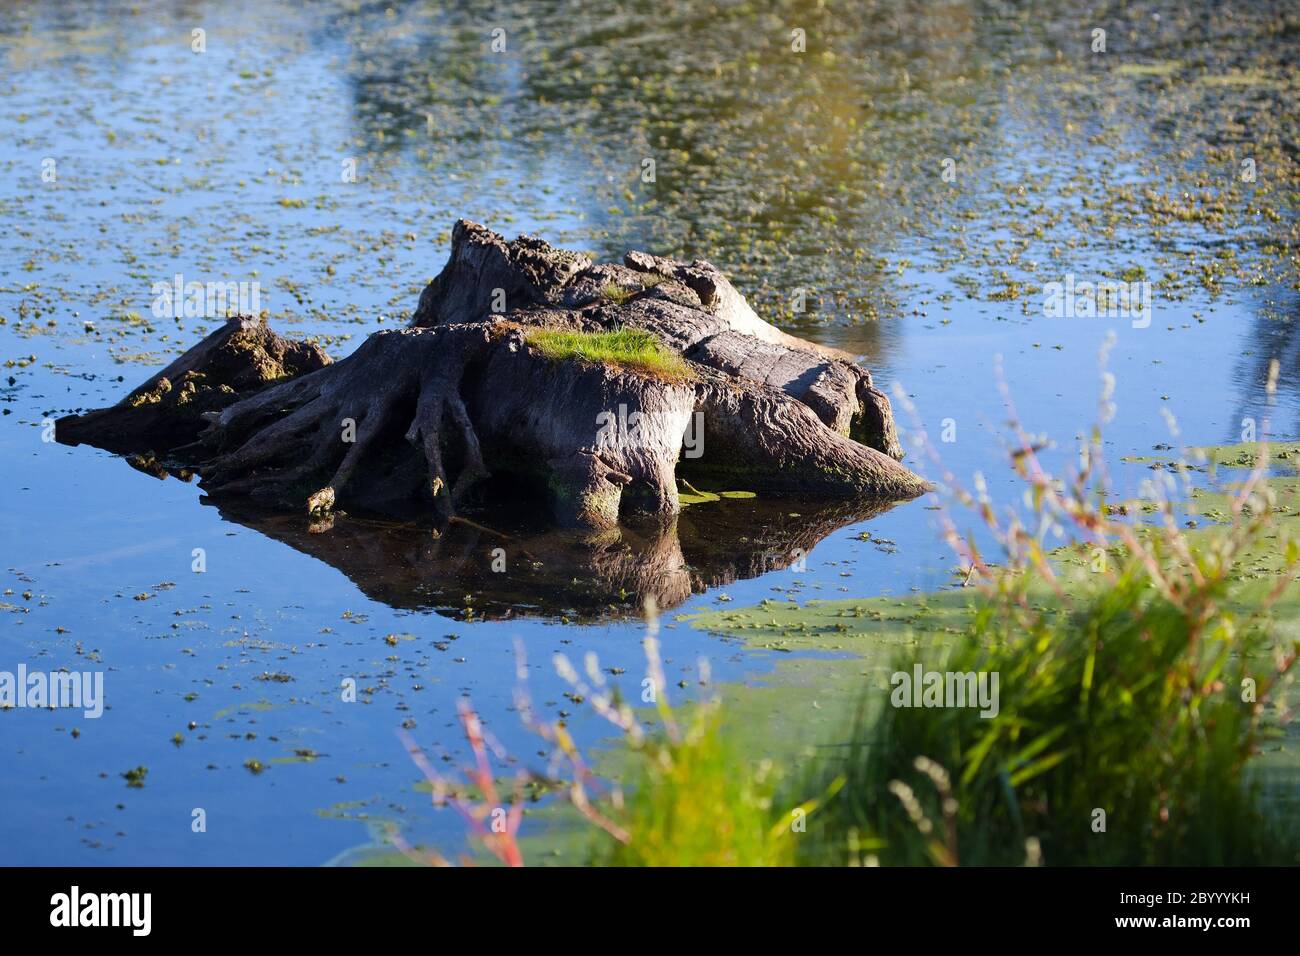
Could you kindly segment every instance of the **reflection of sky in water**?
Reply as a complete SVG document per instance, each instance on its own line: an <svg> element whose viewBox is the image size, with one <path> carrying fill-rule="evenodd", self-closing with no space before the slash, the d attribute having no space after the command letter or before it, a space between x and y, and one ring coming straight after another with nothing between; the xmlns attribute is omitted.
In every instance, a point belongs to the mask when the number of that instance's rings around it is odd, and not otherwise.
<svg viewBox="0 0 1300 956"><path fill-rule="evenodd" d="M1002 253L1039 266L1008 273L1038 282L1142 265L1153 280L1171 266L1170 249L1193 244L1212 257L1217 240L1124 229L1109 243L1076 231L1079 194L1062 188L1072 176L1142 184L1144 151L1161 148L1154 130L1127 130L1115 144L1092 148L1058 132L1063 117L1005 96L994 63L1040 61L1034 43L967 22L879 50L879 84L868 87L855 60L806 70L823 88L826 118L805 124L759 71L749 82L672 72L689 51L639 52L647 85L678 75L683 95L651 120L585 109L568 125L543 67L526 62L525 40L538 30L568 72L576 49L589 58L557 91L611 83L598 37L558 35L553 21L511 23L509 54L487 58L488 28L470 9L394 4L393 18L294 5L212 3L133 14L117 3L0 15L0 54L6 62L0 118L8 146L0 158L0 360L37 359L0 377L1 566L5 569L0 667L105 667L109 713L97 723L58 713L0 713L0 758L9 768L0 823L0 862L320 862L366 839L363 830L313 813L341 802L366 801L356 812L405 820L417 836L449 841L460 831L453 814L428 815L392 729L412 718L418 740L456 746L454 699L467 690L512 753L535 750L509 711L514 636L529 647L535 699L553 716L560 692L549 657L598 649L603 663L641 673L637 627L533 620L465 623L369 601L338 569L220 517L186 484L156 481L102 452L40 443L42 417L107 403L216 323L162 318L147 331L114 318L149 311L153 281L258 279L262 303L291 334L320 336L337 356L405 309L443 262L452 220L460 215L612 255L634 245L716 257L761 304L785 302L796 287L812 287L817 311L796 324L811 336L864 353L881 386L905 385L933 436L953 417L959 440L939 447L955 474L985 473L995 500L1019 500L1003 461L994 357L999 355L1026 426L1070 446L1096 416L1099 348L1111 330L1118 414L1106 434L1112 461L1169 439L1160 410L1173 412L1189 442L1235 441L1244 416L1269 417L1262 386L1269 354L1286 355L1275 424L1292 436L1298 404L1291 336L1296 297L1267 286L1210 296L1196 288L1156 297L1149 329L1113 319L1043 319L1035 298L989 301ZM834 532L814 550L805 574L777 571L723 589L738 607L793 587L801 597L870 596L944 584L953 561L935 535L933 512L914 502L865 523L898 551L855 540L857 526ZM722 680L764 671L770 657L675 625L665 633L670 682L690 677L701 653ZM963 146L961 192L924 176L936 149ZM742 110L769 92L775 104L726 129L709 129L710 113L729 94ZM692 155L662 154L654 189L637 184L640 158L661 132ZM721 22L716 34L692 25L706 67L743 35ZM342 676L378 688L371 706L336 703ZM910 63L917 90L937 75L931 103L898 88L894 61ZM249 775L244 760L272 761L308 747L323 756ZM881 301L881 321L846 323L854 296ZM1007 204L1007 185L1040 177L1042 190L1030 205ZM1020 250L1018 225L1056 213L1063 218ZM860 112L864 96L875 104L866 138L835 124ZM141 763L151 768L144 790L126 790L118 774ZM612 42L663 28L653 20L610 28ZM887 34L865 13L863 37L849 44L870 46ZM190 808L208 809L209 834L190 835ZM750 159L709 152L733 133ZM574 730L588 738L604 731L574 707ZM959 98L945 83L964 68L976 78ZM208 53L189 52L189 29L206 26ZM40 183L41 159L57 158L58 184ZM341 162L358 158L360 182L340 182ZM977 128L946 129L977 102ZM680 612L717 605L717 591L688 600ZM208 573L190 574L191 550L206 549ZM1117 472L1129 490L1150 472L1140 467ZM765 220L789 219L785 238L772 241ZM1065 117L1103 128L1114 115ZM1052 260L1049 247L1074 237L1079 243ZM417 635L390 648L389 632ZM283 671L291 683L257 679Z"/></svg>

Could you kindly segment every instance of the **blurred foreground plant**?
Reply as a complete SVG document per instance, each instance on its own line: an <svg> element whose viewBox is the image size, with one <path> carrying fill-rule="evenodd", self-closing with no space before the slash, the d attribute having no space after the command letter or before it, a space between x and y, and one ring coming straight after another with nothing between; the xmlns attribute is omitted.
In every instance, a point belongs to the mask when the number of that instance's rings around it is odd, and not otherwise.
<svg viewBox="0 0 1300 956"><path fill-rule="evenodd" d="M1135 501L1113 501L1103 463L1100 425L1093 431L1073 475L1059 481L1048 474L1038 455L1047 444L1015 426L1011 462L1028 487L1028 516L999 517L981 486L971 495L946 474L956 500L976 510L1004 553L1000 567L986 562L973 536L961 536L948 518L947 536L982 591L968 633L951 649L919 647L897 661L895 670L909 673L918 662L931 671L999 674L1000 706L992 719L969 707L898 708L864 700L846 758L814 770L812 782L844 781L838 796L810 821L809 840L799 842L800 861L906 864L1231 864L1300 861L1295 826L1269 818L1261 809L1260 783L1246 768L1265 736L1265 702L1275 700L1275 724L1288 718L1281 686L1295 660L1296 642L1275 636L1269 613L1296 577L1300 548L1278 528L1278 494L1265 478L1267 445L1249 478L1226 499L1226 523L1186 532L1167 488L1153 481ZM1191 491L1185 460L1162 474ZM1073 549L1047 550L1049 534L1080 542ZM859 852L864 834L870 837L870 855ZM1109 379L1101 419L1109 417ZM1261 567L1273 581L1258 585Z"/></svg>
<svg viewBox="0 0 1300 956"><path fill-rule="evenodd" d="M771 760L748 761L731 747L721 723L721 704L714 696L674 711L668 700L659 649L657 611L652 600L646 604L647 636L644 641L647 664L640 714L606 682L594 652L585 658L585 679L564 655L555 655L556 672L572 686L572 699L583 701L619 732L619 746L605 749L613 772L597 775L563 723L537 719L525 683L523 648L517 646L519 682L515 705L527 727L549 745L546 771L519 776L509 805L502 805L499 786L493 780L479 720L466 701L461 703L462 723L476 763L465 772L471 787L457 787L440 776L416 745L404 734L410 754L434 788L434 805L452 805L467 821L474 836L499 862L520 866L524 860L517 837L527 783L539 782L562 795L594 828L587 863L614 866L779 865L793 863L792 823L814 808L808 802L783 815L773 810L773 794L780 779ZM445 865L443 857L411 848L398 833L391 834L396 846L415 861ZM701 662L701 683L708 685L707 664Z"/></svg>

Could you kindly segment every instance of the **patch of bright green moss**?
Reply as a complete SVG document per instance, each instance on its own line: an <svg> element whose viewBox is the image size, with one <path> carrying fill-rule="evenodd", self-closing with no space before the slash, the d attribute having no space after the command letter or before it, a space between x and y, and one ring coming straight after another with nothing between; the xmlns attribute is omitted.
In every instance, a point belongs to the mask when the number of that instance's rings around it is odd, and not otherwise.
<svg viewBox="0 0 1300 956"><path fill-rule="evenodd" d="M644 372L666 380L675 381L689 379L691 374L685 361L676 353L667 348L652 334L643 330L625 328L609 332L590 333L549 330L531 331L527 336L529 343L546 357L556 361L575 360L596 364L604 364Z"/></svg>

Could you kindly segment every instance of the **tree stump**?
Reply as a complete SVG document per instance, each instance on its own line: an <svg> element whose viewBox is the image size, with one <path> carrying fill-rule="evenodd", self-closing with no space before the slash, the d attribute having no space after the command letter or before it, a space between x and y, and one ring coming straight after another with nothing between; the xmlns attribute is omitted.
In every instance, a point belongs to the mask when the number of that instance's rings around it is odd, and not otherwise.
<svg viewBox="0 0 1300 956"><path fill-rule="evenodd" d="M888 400L849 355L790 336L760 319L716 267L702 260L684 263L631 251L620 264L600 264L527 235L511 241L463 219L454 226L450 261L422 293L410 327L374 333L349 357L333 364L316 347L285 341L255 319L233 319L113 407L56 422L56 438L127 452L151 451L166 463L196 471L209 494L240 496L274 508L322 513L340 505L398 516L421 510L445 520L455 514L487 475L508 476L542 493L559 525L605 529L636 515L668 519L679 513L678 481L824 499L903 500L929 490L925 482L905 467ZM659 364L584 350L626 330L637 330ZM572 343L572 354L555 352L554 342Z"/></svg>

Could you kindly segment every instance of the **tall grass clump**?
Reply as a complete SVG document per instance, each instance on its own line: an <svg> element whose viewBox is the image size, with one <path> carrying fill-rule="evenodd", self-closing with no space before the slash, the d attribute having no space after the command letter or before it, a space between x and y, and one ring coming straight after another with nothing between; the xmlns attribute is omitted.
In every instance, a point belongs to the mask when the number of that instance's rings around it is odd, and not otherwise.
<svg viewBox="0 0 1300 956"><path fill-rule="evenodd" d="M897 670L909 672L918 661L931 670L999 674L999 713L985 720L973 707L879 708L876 719L858 722L847 758L824 771L844 781L837 798L812 818L805 862L848 862L854 832L875 837L878 862L890 864L1018 864L1039 859L1055 864L1200 865L1297 862L1295 842L1284 839L1261 813L1245 766L1260 742L1258 695L1268 695L1271 668L1265 631L1213 606L1204 617L1153 589L1144 569L1129 560L1111 582L1063 612L1012 613L1006 606L982 611L964 640L945 659L918 653L898 661ZM1217 579L1198 587L1196 599L1207 604L1227 598L1225 583Z"/></svg>
<svg viewBox="0 0 1300 956"><path fill-rule="evenodd" d="M1295 578L1298 552L1294 542L1279 542L1274 515L1276 500L1259 467L1228 499L1223 525L1184 531L1170 498L1153 485L1140 501L1112 502L1101 460L1100 432L1094 432L1079 471L1063 482L1048 475L1039 461L1040 443L1017 430L1011 460L1029 487L1029 518L999 518L985 495L969 495L946 476L958 499L977 510L1006 553L998 568L985 562L975 544L947 522L948 536L983 590L967 633L947 651L919 646L896 660L895 672L931 671L997 674L1000 698L997 716L981 717L978 707L898 707L867 695L844 758L815 768L808 789L842 783L835 797L809 821L809 839L797 842L800 862L910 864L1214 865L1300 862L1295 826L1269 818L1261 808L1260 783L1247 766L1266 735L1264 704L1294 662L1296 644L1274 637L1268 611ZM1081 544L1050 553L1043 542L1057 531ZM1265 563L1273 580L1267 589L1242 586Z"/></svg>
<svg viewBox="0 0 1300 956"><path fill-rule="evenodd" d="M646 673L640 704L635 707L606 682L594 653L587 656L583 674L561 653L554 658L557 672L571 686L570 699L584 703L616 730L617 742L603 749L599 772L589 762L561 721L539 721L523 682L526 672L520 645L516 707L525 725L545 743L546 769L519 774L510 790L494 778L489 761L487 739L471 707L462 701L460 718L475 761L457 782L443 777L408 736L404 736L410 756L432 786L434 806L452 806L465 819L472 837L499 864L524 865L526 853L518 835L530 783L562 797L590 825L583 863L600 866L742 866L793 864L790 820L815 809L813 802L779 813L772 802L781 777L771 760L751 760L734 749L722 725L720 702L712 697L675 710L669 705L657 638L657 614L653 600L647 602ZM445 865L444 856L409 845L395 829L388 834L396 848L416 862Z"/></svg>
<svg viewBox="0 0 1300 956"><path fill-rule="evenodd" d="M569 800L602 832L591 844L588 863L604 866L734 866L785 865L793 862L793 850L783 818L772 803L779 778L771 760L751 760L732 747L721 721L721 706L717 699L706 699L676 711L669 705L657 638L657 614L653 601L647 601L646 674L640 712L607 689L598 668L589 658L586 682L562 656L556 667L572 688L621 733L621 743L609 768L620 780L616 788L597 804L588 798L581 785L590 774L571 742L543 727L543 736L551 736L569 762L567 777L577 785Z"/></svg>
<svg viewBox="0 0 1300 956"><path fill-rule="evenodd" d="M749 761L733 749L721 725L721 711L715 701L699 705L676 732L646 737L628 750L630 772L623 776L624 793L616 830L610 829L593 843L588 862L604 866L732 866L787 865L793 862L793 841L784 838L772 806L776 777L771 761Z"/></svg>

